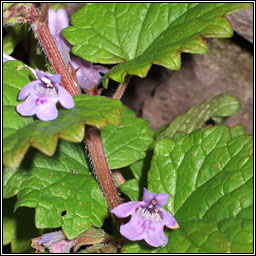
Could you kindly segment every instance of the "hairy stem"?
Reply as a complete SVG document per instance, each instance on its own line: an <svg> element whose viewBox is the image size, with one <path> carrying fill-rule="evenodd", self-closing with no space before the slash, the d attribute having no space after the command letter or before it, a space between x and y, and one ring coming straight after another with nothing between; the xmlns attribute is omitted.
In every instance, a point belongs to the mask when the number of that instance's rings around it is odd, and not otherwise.
<svg viewBox="0 0 256 256"><path fill-rule="evenodd" d="M39 22L36 23L36 25L34 21L31 25L39 39L40 44L42 45L43 49L56 73L59 73L61 76L61 83L64 88L69 91L72 95L76 95L81 93L80 90L79 86L75 83L70 74L67 68L64 63L55 43L52 36L46 23L47 12L47 8L49 7L45 6L42 11L42 16L44 17L39 16ZM40 22L41 20L44 22Z"/></svg>
<svg viewBox="0 0 256 256"><path fill-rule="evenodd" d="M41 13L39 18L39 22L42 23L46 23L48 14L48 12L50 4L48 3L43 3L41 7Z"/></svg>
<svg viewBox="0 0 256 256"><path fill-rule="evenodd" d="M129 82L132 76L128 74L127 74L123 83L119 84L119 85L114 95L113 96L114 99L121 99L122 96L125 90L126 89Z"/></svg>
<svg viewBox="0 0 256 256"><path fill-rule="evenodd" d="M90 154L92 158L92 162L98 182L109 206L110 210L114 208L122 203L120 199L113 181L107 162L105 157L104 150L102 144L101 135L99 129L96 128L91 126L87 126L86 129L86 141L88 148Z"/></svg>
<svg viewBox="0 0 256 256"><path fill-rule="evenodd" d="M93 167L100 186L103 193L109 206L110 210L122 203L120 199L115 186L113 182L111 174L106 160L102 143L101 136L99 129L91 126L86 126L86 141L90 155L92 159ZM80 94L81 93L79 88L72 78L62 59L54 41L51 35L48 27L46 23L46 14L48 11L48 7L43 5L42 13L43 17L40 17L38 22L33 21L31 25L36 33L45 52L48 58L56 73L61 74L61 82L64 88L68 90L72 95ZM90 94L93 95L93 92Z"/></svg>

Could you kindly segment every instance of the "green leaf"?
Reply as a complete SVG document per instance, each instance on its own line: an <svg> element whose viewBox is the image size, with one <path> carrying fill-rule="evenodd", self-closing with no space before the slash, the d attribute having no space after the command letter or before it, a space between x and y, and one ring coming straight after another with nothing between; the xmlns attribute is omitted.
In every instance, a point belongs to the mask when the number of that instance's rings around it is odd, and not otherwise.
<svg viewBox="0 0 256 256"><path fill-rule="evenodd" d="M6 168L4 172L4 181L3 179L4 189L3 194L5 198L14 196L17 193L18 200L15 205L15 209L22 206L36 208L35 215L36 228L54 228L61 227L68 239L72 239L92 226L100 227L107 213L107 205L102 193L97 183L90 173L85 159L84 150L81 145L68 142L62 140L59 144L59 148L53 157L48 157L37 151L31 149L20 168L14 171L10 169Z"/></svg>
<svg viewBox="0 0 256 256"><path fill-rule="evenodd" d="M156 143L150 170L148 176L149 190L154 193L167 193L171 195L165 208L174 215L180 226L179 230L171 231L165 231L170 240L166 247L157 249L153 252L164 253L249 253L253 251L253 157L252 137L245 135L231 138L230 130L224 126L218 126L208 129L195 131L179 139L176 143L166 137ZM124 252L145 252L144 243L140 242L134 245L127 244L123 249Z"/></svg>
<svg viewBox="0 0 256 256"><path fill-rule="evenodd" d="M208 46L202 37L231 37L233 33L231 25L224 16L241 9L250 7L252 4L244 3L96 3L86 5L73 15L71 21L73 26L65 29L62 33L68 41L73 45L72 52L77 55L91 62L97 62L105 64L111 64L122 63L112 68L105 76L103 83L106 88L109 78L122 83L126 74L136 75L142 77L146 76L152 64L160 65L175 70L179 69L181 64L181 60L180 56L181 52L195 53L202 54L208 52Z"/></svg>
<svg viewBox="0 0 256 256"><path fill-rule="evenodd" d="M20 89L32 80L35 79L27 68L25 68L23 63L16 61L9 61L4 64L4 78L3 89L4 93L3 100L3 119L4 123L3 130L4 138L3 143L4 163L7 167L12 168L18 167L27 151L31 145L49 156L53 155L56 149L57 143L59 138L74 142L81 142L84 137L84 128L85 124L96 126L101 129L105 127L109 122L115 125L119 125L122 105L120 101L100 96L94 96L82 95L74 96L75 108L69 110L63 109L59 109L59 114L57 119L49 122L39 121L34 121L32 117L22 117L16 112L15 108L18 103L17 98Z"/></svg>
<svg viewBox="0 0 256 256"><path fill-rule="evenodd" d="M134 112L123 106L122 117L121 121L120 126L117 127L109 123L101 132L104 149L108 164L110 169L116 169L124 167L134 163L139 160L146 156L146 151L149 147L153 141L153 130L148 127L148 121L140 118L136 118L136 116Z"/></svg>
<svg viewBox="0 0 256 256"><path fill-rule="evenodd" d="M236 253L252 253L253 229L253 225L252 220L245 220L237 218L216 222L206 221L193 221L182 223L184 225L179 230L165 232L168 238L168 245L160 248L153 248L143 242L127 242L122 249L122 253L142 253L146 254L153 253L159 254L160 253L185 253L189 254L200 253L221 253L225 252Z"/></svg>
<svg viewBox="0 0 256 256"><path fill-rule="evenodd" d="M246 134L245 131L244 127L241 125L237 125L231 128L231 134L232 138L235 138Z"/></svg>
<svg viewBox="0 0 256 256"><path fill-rule="evenodd" d="M131 179L127 181L120 187L120 188L122 192L129 196L130 200L133 201L141 201L141 195L139 185L139 180L135 179Z"/></svg>
<svg viewBox="0 0 256 256"><path fill-rule="evenodd" d="M239 110L240 104L238 100L234 97L230 95L226 94L221 94L216 96L215 96L204 101L196 105L190 109L186 112L180 115L172 121L168 127L158 136L158 140L159 139L166 136L167 137L172 138L176 136L183 135L191 132L196 129L201 128L207 120L213 117L226 117L232 115Z"/></svg>
<svg viewBox="0 0 256 256"><path fill-rule="evenodd" d="M28 37L29 37L28 30L28 24L24 24L21 28L21 25L19 24L13 25L15 26L5 28L5 31L6 29L8 33L3 39L3 51L7 54L9 55L13 53L14 49L15 46L20 42Z"/></svg>
<svg viewBox="0 0 256 256"><path fill-rule="evenodd" d="M151 159L143 159L139 161L130 166L130 168L134 176L137 180L139 180L143 178L143 173L144 171L148 171L150 169L150 165Z"/></svg>
<svg viewBox="0 0 256 256"><path fill-rule="evenodd" d="M34 211L28 208L20 209L14 214L13 211L15 201L15 198L12 198L7 200L7 199L3 200L3 245L7 245L7 244L11 243L11 247L12 253L19 253L28 252L31 248L30 243L31 245L31 238L34 236L40 236L41 231L36 228L34 224Z"/></svg>
<svg viewBox="0 0 256 256"><path fill-rule="evenodd" d="M143 188L147 188L147 174L150 168L150 164L152 157L152 151L151 149L147 151L147 155L145 158L138 161L130 166L130 169L133 174L135 178L136 179L131 179L126 181L120 188L121 191L127 195L128 195L131 200L136 201L140 201L143 195Z"/></svg>

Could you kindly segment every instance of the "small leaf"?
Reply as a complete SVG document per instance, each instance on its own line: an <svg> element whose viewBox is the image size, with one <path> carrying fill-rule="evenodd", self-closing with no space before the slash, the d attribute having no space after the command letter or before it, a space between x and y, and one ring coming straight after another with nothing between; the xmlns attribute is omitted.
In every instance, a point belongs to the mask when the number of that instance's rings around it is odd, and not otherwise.
<svg viewBox="0 0 256 256"><path fill-rule="evenodd" d="M166 136L172 139L175 135L184 134L182 135L192 132L192 131L202 127L205 122L212 117L226 117L232 115L239 110L240 104L238 100L234 97L230 95L226 94L222 94L215 96L204 101L194 106L186 112L180 115L172 121L168 127L158 136L158 139Z"/></svg>
<svg viewBox="0 0 256 256"><path fill-rule="evenodd" d="M147 188L147 174L150 168L150 164L152 157L152 151L151 149L147 151L147 156L143 159L142 159L131 165L130 164L130 169L133 174L135 178L136 179L131 179L126 181L120 188L120 190L124 193L129 196L130 199L136 201L140 201L143 195L143 188Z"/></svg>
<svg viewBox="0 0 256 256"><path fill-rule="evenodd" d="M202 37L231 37L233 33L231 25L224 16L241 9L250 7L252 4L244 3L95 3L86 5L73 15L71 21L73 25L62 32L65 37L73 46L72 52L77 55L89 61L109 64L122 63L112 68L105 76L103 83L106 88L109 78L122 83L126 74L135 75L145 77L152 64L162 65L164 67L176 70L180 68L181 63L180 52L197 53L202 54L208 52L208 46Z"/></svg>
<svg viewBox="0 0 256 256"><path fill-rule="evenodd" d="M110 169L115 169L124 167L130 165L146 156L146 151L149 147L153 141L153 130L148 127L148 121L140 118L136 118L136 114L124 106L122 112L122 117L121 121L120 126L116 127L109 123L101 132L103 144L106 156L108 163Z"/></svg>
<svg viewBox="0 0 256 256"><path fill-rule="evenodd" d="M74 96L75 108L69 110L63 109L59 110L59 114L57 119L49 122L39 121L33 121L33 117L22 117L16 112L15 108L18 103L17 98L20 89L25 85L30 82L33 77L32 73L25 67L23 63L15 61L9 61L4 64L4 81L3 86L4 90L3 103L3 122L4 120L3 134L4 141L3 143L4 163L7 167L14 168L18 167L29 147L32 146L48 155L53 155L56 149L58 139L60 138L74 142L81 142L84 137L84 128L85 124L92 125L102 129L109 122L115 125L119 124L121 116L120 112L122 105L120 101L100 96L94 96L82 95Z"/></svg>
<svg viewBox="0 0 256 256"><path fill-rule="evenodd" d="M85 159L84 150L80 145L61 140L57 153L52 157L48 157L37 151L31 149L28 156L24 160L20 168L14 171L7 168L4 171L4 181L3 179L4 189L3 194L5 198L13 196L17 194L18 200L15 205L15 209L22 206L36 208L35 220L37 228L54 228L61 227L68 239L72 239L92 226L100 227L107 213L107 205L102 193L95 179L90 175L88 166Z"/></svg>
<svg viewBox="0 0 256 256"><path fill-rule="evenodd" d="M131 180L127 180L120 188L122 192L129 196L130 200L133 201L141 201L141 195L139 187L139 180L135 179L129 179Z"/></svg>

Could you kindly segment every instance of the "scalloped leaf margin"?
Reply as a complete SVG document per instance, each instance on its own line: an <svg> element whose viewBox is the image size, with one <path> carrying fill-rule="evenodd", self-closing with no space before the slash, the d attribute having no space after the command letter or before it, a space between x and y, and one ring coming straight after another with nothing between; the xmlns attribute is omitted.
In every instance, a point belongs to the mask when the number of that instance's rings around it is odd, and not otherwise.
<svg viewBox="0 0 256 256"><path fill-rule="evenodd" d="M72 51L74 54L92 62L96 62L104 64L111 64L122 63L115 66L104 76L103 83L104 87L107 87L109 78L122 83L126 74L136 75L142 77L146 76L152 64L160 65L173 70L178 70L181 65L181 52L203 54L208 51L208 46L202 37L231 37L233 33L232 27L228 21L224 16L245 8L251 7L251 3L93 3L85 6L73 15L71 21L73 26L67 28L62 32L66 39L73 45Z"/></svg>

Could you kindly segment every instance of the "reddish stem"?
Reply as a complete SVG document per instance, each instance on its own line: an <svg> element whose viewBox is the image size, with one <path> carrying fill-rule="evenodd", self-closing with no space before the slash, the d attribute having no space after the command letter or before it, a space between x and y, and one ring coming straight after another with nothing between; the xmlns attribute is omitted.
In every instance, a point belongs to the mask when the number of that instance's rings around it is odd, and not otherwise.
<svg viewBox="0 0 256 256"><path fill-rule="evenodd" d="M114 208L122 203L119 197L115 186L113 182L111 174L105 157L104 150L102 144L101 135L99 129L96 128L91 126L87 126L86 129L86 142L91 156L94 169L100 186L108 204L110 210Z"/></svg>
<svg viewBox="0 0 256 256"><path fill-rule="evenodd" d="M119 85L115 93L112 98L117 99L121 99L122 96L125 90L126 89L129 82L132 76L128 74L127 74L123 83L119 84Z"/></svg>
<svg viewBox="0 0 256 256"><path fill-rule="evenodd" d="M99 129L91 126L86 126L86 134L85 138L92 161L94 170L100 186L108 204L110 210L122 203L120 199L115 186L113 182L111 174L106 160L102 143L101 136ZM47 56L56 73L61 74L61 80L63 87L69 91L73 95L79 94L81 93L79 88L72 78L72 75L68 71L61 57L54 41L46 23L45 22L45 13L47 12L47 6L45 6L42 11L42 15L44 16L38 19L44 21L44 22L37 22L33 21L31 25L34 29ZM93 85L92 88L89 92L89 94L93 95L97 95L101 92L97 90Z"/></svg>
<svg viewBox="0 0 256 256"><path fill-rule="evenodd" d="M72 95L76 95L81 93L78 85L74 83L74 82L65 65L61 57L54 41L52 37L48 28L47 24L41 24L39 22L36 28L36 33L45 52L49 60L55 71L55 73L57 73L61 74L61 83L65 89L69 91Z"/></svg>
<svg viewBox="0 0 256 256"><path fill-rule="evenodd" d="M44 5L44 3L42 7L42 12L39 18L35 19L34 18L29 20L29 22L31 26L37 35L45 53L47 56L51 64L54 69L55 73L59 73L61 76L61 83L63 87L67 90L73 95L81 94L79 86L75 83L67 68L64 63L55 43L51 34L49 30L48 26L46 22L48 9L48 4ZM35 13L37 13L37 10L33 6L32 4L31 12L33 13L33 17L36 17Z"/></svg>

